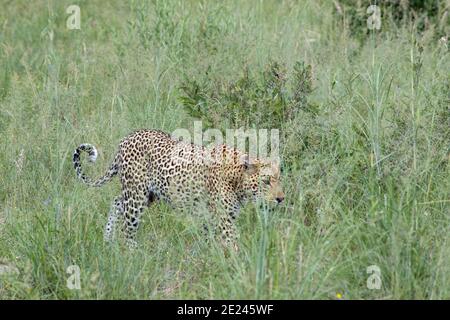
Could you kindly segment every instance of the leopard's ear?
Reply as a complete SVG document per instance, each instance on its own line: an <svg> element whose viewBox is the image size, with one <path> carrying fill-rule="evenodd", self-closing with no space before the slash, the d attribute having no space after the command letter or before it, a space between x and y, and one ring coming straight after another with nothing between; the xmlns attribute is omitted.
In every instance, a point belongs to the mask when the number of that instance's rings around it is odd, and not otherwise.
<svg viewBox="0 0 450 320"><path fill-rule="evenodd" d="M252 175L258 172L260 168L260 164L250 160L250 159L247 154L243 159L243 167L246 174L251 175Z"/></svg>

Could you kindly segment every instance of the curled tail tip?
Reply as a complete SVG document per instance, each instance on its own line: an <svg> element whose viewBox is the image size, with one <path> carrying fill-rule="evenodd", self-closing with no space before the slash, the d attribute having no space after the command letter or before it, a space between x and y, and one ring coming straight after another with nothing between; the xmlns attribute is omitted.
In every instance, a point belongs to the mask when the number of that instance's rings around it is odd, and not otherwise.
<svg viewBox="0 0 450 320"><path fill-rule="evenodd" d="M89 161L93 163L94 162L96 161L98 156L98 152L96 148L92 145L88 143L84 143L80 145L77 150L80 150L85 151L88 153Z"/></svg>
<svg viewBox="0 0 450 320"><path fill-rule="evenodd" d="M80 159L81 153L85 152L88 154L90 162L95 162L98 156L98 152L96 148L92 145L87 143L83 143L77 147L74 153L73 158L73 162L74 168L76 172L77 177L90 186L99 187L103 185L110 180L114 176L118 173L117 165L116 164L116 160L112 163L108 171L100 178L96 180L93 180L87 176L85 174L83 171L81 161Z"/></svg>
<svg viewBox="0 0 450 320"><path fill-rule="evenodd" d="M89 161L93 163L96 162L98 155L98 153L96 149L95 150L95 146L92 151L92 152L89 153Z"/></svg>

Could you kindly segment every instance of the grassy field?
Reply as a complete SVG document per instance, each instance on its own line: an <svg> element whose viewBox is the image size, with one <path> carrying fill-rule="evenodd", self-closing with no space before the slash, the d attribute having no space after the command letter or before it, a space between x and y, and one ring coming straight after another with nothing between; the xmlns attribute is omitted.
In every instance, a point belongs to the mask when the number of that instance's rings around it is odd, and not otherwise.
<svg viewBox="0 0 450 320"><path fill-rule="evenodd" d="M414 25L404 23L388 29L385 19L381 29L356 38L331 1L97 1L5 1L0 14L0 299L215 299L337 299L450 299L450 52L437 24L418 34ZM191 128L194 120L180 101L186 80L207 84L206 78L225 83L241 78L245 69L258 76L274 60L291 70L297 61L311 66L312 82L307 105L287 120L270 124L282 133L283 185L287 195L286 203L272 211L249 205L238 220L241 251L227 255L217 244L205 244L199 233L201 226L161 203L147 210L137 238L141 246L132 252L119 244L108 246L103 241L103 229L110 203L121 188L117 180L100 189L88 188L77 180L72 166L72 154L77 145L85 141L97 145L100 155L96 165L88 168L89 175L100 175L110 163L121 137L138 128L156 128L170 132L178 128ZM81 8L81 30L68 30L66 8L74 2ZM67 288L71 264L80 269L80 290ZM372 265L379 269L380 287L368 286L377 275L369 273Z"/></svg>

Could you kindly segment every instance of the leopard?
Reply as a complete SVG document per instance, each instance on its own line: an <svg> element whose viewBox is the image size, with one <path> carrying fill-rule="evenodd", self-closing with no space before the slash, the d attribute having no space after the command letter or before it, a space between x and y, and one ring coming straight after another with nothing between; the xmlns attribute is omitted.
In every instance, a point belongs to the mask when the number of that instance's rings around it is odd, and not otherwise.
<svg viewBox="0 0 450 320"><path fill-rule="evenodd" d="M131 133L121 140L111 163L105 173L95 180L87 176L81 164L81 153L86 153L90 162L96 162L99 153L94 145L87 143L80 144L73 153L73 164L77 178L90 187L101 187L117 175L120 179L121 193L113 199L104 230L104 241L113 242L117 221L122 220L122 232L130 248L136 248L138 244L136 237L143 211L157 201L168 203L172 208L197 214L202 212L208 216L209 224L204 227L212 226L213 233L225 247L239 248L237 241L239 236L236 226L236 221L243 206L250 202L266 201L277 206L286 198L280 180L280 167L277 161L253 156L225 144L221 144L209 147L183 140L161 130L141 129Z"/></svg>

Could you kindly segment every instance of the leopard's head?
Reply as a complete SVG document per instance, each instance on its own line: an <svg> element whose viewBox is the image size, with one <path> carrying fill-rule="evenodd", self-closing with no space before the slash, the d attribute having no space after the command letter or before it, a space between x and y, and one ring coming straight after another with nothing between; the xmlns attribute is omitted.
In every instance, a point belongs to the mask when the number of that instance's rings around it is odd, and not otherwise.
<svg viewBox="0 0 450 320"><path fill-rule="evenodd" d="M258 159L251 160L247 157L243 162L242 167L243 181L242 186L243 192L248 200L256 201L259 199L264 199L265 201L279 203L283 202L285 195L283 191L280 179L280 173L279 164L273 161Z"/></svg>

